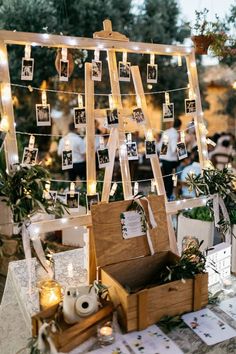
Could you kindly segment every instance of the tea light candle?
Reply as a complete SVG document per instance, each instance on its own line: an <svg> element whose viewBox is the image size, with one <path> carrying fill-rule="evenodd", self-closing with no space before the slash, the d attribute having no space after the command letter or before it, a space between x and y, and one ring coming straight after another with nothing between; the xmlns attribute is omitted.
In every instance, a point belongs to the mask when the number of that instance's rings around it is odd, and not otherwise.
<svg viewBox="0 0 236 354"><path fill-rule="evenodd" d="M113 331L111 327L105 326L100 329L100 334L105 337L110 337L112 335Z"/></svg>
<svg viewBox="0 0 236 354"><path fill-rule="evenodd" d="M48 280L43 282L40 284L40 305L42 309L43 310L44 310L54 305L58 304L61 300L61 287L56 281L52 280Z"/></svg>
<svg viewBox="0 0 236 354"><path fill-rule="evenodd" d="M100 326L98 328L98 340L100 345L103 346L109 345L113 343L115 339L114 335L114 331L112 326L112 322L107 322Z"/></svg>

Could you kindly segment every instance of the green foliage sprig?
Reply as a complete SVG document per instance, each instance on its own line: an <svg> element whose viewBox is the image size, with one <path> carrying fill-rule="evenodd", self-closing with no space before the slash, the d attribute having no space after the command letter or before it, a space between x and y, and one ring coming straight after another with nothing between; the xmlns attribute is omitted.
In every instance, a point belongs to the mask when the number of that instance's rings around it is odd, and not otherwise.
<svg viewBox="0 0 236 354"><path fill-rule="evenodd" d="M26 166L17 165L14 173L10 175L6 171L0 170L0 188L2 197L3 196L7 198L2 200L10 207L13 214L13 220L17 223L21 223L34 215L38 212L43 212L61 217L67 210L67 206L59 200L54 200L45 196L46 185L50 179L50 173L40 165Z"/></svg>
<svg viewBox="0 0 236 354"><path fill-rule="evenodd" d="M210 222L214 220L212 211L209 207L203 206L202 207L198 207L183 211L183 215L188 218L197 220L206 221Z"/></svg>

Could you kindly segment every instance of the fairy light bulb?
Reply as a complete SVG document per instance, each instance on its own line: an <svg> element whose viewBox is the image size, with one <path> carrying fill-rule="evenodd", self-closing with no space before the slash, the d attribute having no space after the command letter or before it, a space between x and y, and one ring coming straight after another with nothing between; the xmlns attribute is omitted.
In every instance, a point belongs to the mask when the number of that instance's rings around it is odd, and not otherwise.
<svg viewBox="0 0 236 354"><path fill-rule="evenodd" d="M25 57L26 59L30 59L31 55L31 45L27 44L25 47L25 51L24 49L25 53Z"/></svg>
<svg viewBox="0 0 236 354"><path fill-rule="evenodd" d="M8 117L5 115L4 115L1 120L0 125L0 129L3 131L7 132L9 130L9 126Z"/></svg>
<svg viewBox="0 0 236 354"><path fill-rule="evenodd" d="M151 129L148 129L146 135L146 140L148 141L152 141L153 139L153 134Z"/></svg>
<svg viewBox="0 0 236 354"><path fill-rule="evenodd" d="M96 181L90 181L88 185L88 193L89 195L93 195L96 194L96 183L97 185Z"/></svg>
<svg viewBox="0 0 236 354"><path fill-rule="evenodd" d="M83 108L83 96L80 94L78 94L78 106L79 108Z"/></svg>
<svg viewBox="0 0 236 354"><path fill-rule="evenodd" d="M1 90L2 101L5 102L7 102L11 100L11 92L10 85L8 84L3 84Z"/></svg>
<svg viewBox="0 0 236 354"><path fill-rule="evenodd" d="M182 59L181 55L178 55L178 66L181 67L182 65Z"/></svg>

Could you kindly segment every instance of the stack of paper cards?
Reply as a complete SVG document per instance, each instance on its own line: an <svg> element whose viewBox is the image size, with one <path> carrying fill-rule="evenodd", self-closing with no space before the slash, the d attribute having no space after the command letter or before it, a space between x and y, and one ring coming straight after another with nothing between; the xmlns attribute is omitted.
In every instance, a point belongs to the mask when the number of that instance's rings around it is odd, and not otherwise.
<svg viewBox="0 0 236 354"><path fill-rule="evenodd" d="M141 236L146 234L146 225L144 217L141 212L136 211L132 210L134 211L129 211L121 213L121 222L123 238L125 239L129 239L129 238Z"/></svg>
<svg viewBox="0 0 236 354"><path fill-rule="evenodd" d="M229 316L235 320L236 320L236 297L234 297L229 299L228 299L221 302L219 306L221 310L222 310L229 315Z"/></svg>
<svg viewBox="0 0 236 354"><path fill-rule="evenodd" d="M208 345L213 345L229 339L236 336L236 331L217 316L213 312L208 309L204 309L199 311L194 312L183 315L182 318L187 325Z"/></svg>
<svg viewBox="0 0 236 354"><path fill-rule="evenodd" d="M127 334L122 337L131 349L132 353L139 354L179 354L183 354L182 350L167 336L155 325L153 325L142 331L134 332Z"/></svg>

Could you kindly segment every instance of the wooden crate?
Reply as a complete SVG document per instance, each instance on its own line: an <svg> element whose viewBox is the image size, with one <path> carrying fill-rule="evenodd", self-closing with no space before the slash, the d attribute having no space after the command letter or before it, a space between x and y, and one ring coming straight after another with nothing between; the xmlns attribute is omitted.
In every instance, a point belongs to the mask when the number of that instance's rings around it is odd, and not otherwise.
<svg viewBox="0 0 236 354"><path fill-rule="evenodd" d="M61 330L60 332L50 333L50 335L55 345L56 349L60 352L66 353L72 350L89 338L94 335L96 335L97 325L111 319L113 311L113 306L111 302L106 302L100 310L94 314L90 316L85 318L80 322L73 325L68 325L63 319L62 314L59 318L59 323ZM32 317L32 336L38 336L39 329L44 322L49 322L53 319L56 312L58 308L58 304L52 307L39 313Z"/></svg>
<svg viewBox="0 0 236 354"><path fill-rule="evenodd" d="M161 285L151 284L155 275L161 271L165 265L173 263L178 257L178 256L169 251L169 239L165 206L164 196L152 196L148 197L158 228L151 230L151 237L155 254L150 256L149 247L145 236L128 239L123 239L121 231L120 214L125 211L131 201L124 201L107 204L94 205L91 209L95 250L97 263L100 268L100 275L102 283L109 287L109 291L110 297L116 307L118 305L118 316L121 326L127 331L139 330L143 329L159 320L164 316L168 315L172 316L186 312L198 310L203 307L208 303L208 274L199 274L193 279L187 279L185 283L179 281L175 281ZM135 293L129 293L126 287L138 289Z"/></svg>

